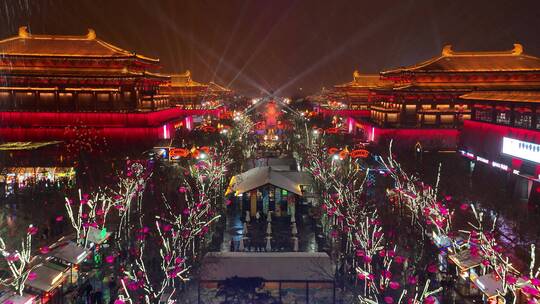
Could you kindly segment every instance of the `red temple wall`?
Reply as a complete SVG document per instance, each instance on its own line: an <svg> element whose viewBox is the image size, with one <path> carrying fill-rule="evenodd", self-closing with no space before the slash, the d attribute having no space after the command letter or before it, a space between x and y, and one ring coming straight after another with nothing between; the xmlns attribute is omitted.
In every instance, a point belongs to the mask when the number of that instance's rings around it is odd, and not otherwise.
<svg viewBox="0 0 540 304"><path fill-rule="evenodd" d="M388 145L393 138L393 147L400 149L412 149L419 141L424 150L456 150L457 148L459 134L459 130L455 129L426 129L382 128L365 122L361 122L362 127L364 130L364 135L366 140L374 142L383 146Z"/></svg>
<svg viewBox="0 0 540 304"><path fill-rule="evenodd" d="M74 113L60 112L0 112L0 126L19 127L42 127L57 126L80 125L101 127L110 126L122 127L149 126L157 126L167 121L181 118L182 112L177 109L169 109L167 110L144 113L122 113L100 112L78 112Z"/></svg>
<svg viewBox="0 0 540 304"><path fill-rule="evenodd" d="M75 139L77 131L73 128L77 127L87 130L80 132L83 136L95 136L99 138L105 138L111 142L122 143L141 141L150 142L165 138L170 138L174 136L174 123L192 115L219 115L220 110L186 110L178 108L172 108L165 110L152 112L138 113L82 112L61 113L51 112L0 112L0 141L33 141L66 140Z"/></svg>
<svg viewBox="0 0 540 304"><path fill-rule="evenodd" d="M156 141L164 138L163 126L159 127L144 127L122 128L113 128L109 127L101 128L94 128L88 133L90 137L105 138L111 143L123 143L140 141L149 142ZM72 140L76 139L76 132L57 127L47 128L32 127L30 128L0 128L0 141L32 141L65 140ZM167 126L167 132L172 132L170 126ZM172 136L174 134L168 133Z"/></svg>
<svg viewBox="0 0 540 304"><path fill-rule="evenodd" d="M95 127L157 127L162 125L167 122L181 119L185 116L192 115L218 115L219 110L186 110L178 108L173 108L160 111L135 113L93 112L0 112L0 127L55 127L77 125L81 125Z"/></svg>

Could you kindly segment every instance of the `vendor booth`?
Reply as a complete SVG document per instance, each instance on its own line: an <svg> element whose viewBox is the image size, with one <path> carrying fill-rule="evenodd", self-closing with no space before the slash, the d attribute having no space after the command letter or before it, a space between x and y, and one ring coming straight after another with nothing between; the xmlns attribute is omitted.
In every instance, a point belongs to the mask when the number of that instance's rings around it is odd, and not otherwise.
<svg viewBox="0 0 540 304"><path fill-rule="evenodd" d="M21 296L17 293L10 290L2 290L4 291L0 291L0 304L30 304L34 303L34 300L35 296L24 293Z"/></svg>
<svg viewBox="0 0 540 304"><path fill-rule="evenodd" d="M79 264L83 262L90 254L90 251L72 242L66 242L68 243L61 244L57 247L53 249L49 256L49 261L62 266L63 267L68 267L67 278L66 282L69 284L77 284L79 277Z"/></svg>
<svg viewBox="0 0 540 304"><path fill-rule="evenodd" d="M29 293L36 296L34 303L40 304L49 303L63 303L63 290L69 267L64 267L52 263L44 262L33 269L32 271L35 277L26 281L25 285Z"/></svg>
<svg viewBox="0 0 540 304"><path fill-rule="evenodd" d="M456 289L461 295L466 296L475 296L479 295L478 289L474 288L473 287L469 277L478 277L477 271L478 271L482 261L482 258L478 255L471 255L470 249L464 249L456 253L452 253L448 255L449 260L456 266L456 271L458 275L458 280L456 283Z"/></svg>

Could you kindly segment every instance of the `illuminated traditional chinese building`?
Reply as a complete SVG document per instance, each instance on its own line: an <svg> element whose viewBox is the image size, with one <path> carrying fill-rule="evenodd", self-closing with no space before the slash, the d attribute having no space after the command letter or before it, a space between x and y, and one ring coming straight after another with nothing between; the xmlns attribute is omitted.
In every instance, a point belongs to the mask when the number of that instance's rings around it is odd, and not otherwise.
<svg viewBox="0 0 540 304"><path fill-rule="evenodd" d="M98 135L111 138L124 138L128 135L136 136L169 138L171 131L169 124L180 116L169 108L168 96L159 93L159 86L170 79L166 76L155 73L160 69L159 60L147 57L121 49L99 39L93 30L82 36L38 35L29 33L26 27L21 27L17 36L11 37L0 41L0 134L3 140L36 140L65 139L65 128L72 126L92 128Z"/></svg>
<svg viewBox="0 0 540 304"><path fill-rule="evenodd" d="M172 105L180 106L185 109L204 109L215 108L221 105L224 99L226 99L232 96L232 92L231 90L212 82L205 84L194 81L191 77L191 73L188 69L184 74L176 74L170 75L171 79L170 83L162 84L161 88L161 92L168 95Z"/></svg>
<svg viewBox="0 0 540 304"><path fill-rule="evenodd" d="M454 52L449 45L444 47L441 55L416 65L382 72L381 78L392 81L392 85L379 87L371 90L376 94L372 98L377 105L371 106L371 118L369 123L364 123L365 136L372 141L385 143L392 139L398 139L398 145L410 147L416 146L420 149L435 150L456 150L458 143L458 138L463 122L471 118L471 100L459 97L470 92L490 91L502 92L515 91L531 91L540 90L540 58L525 54L521 45L515 44L513 49L509 51L485 52Z"/></svg>
<svg viewBox="0 0 540 304"><path fill-rule="evenodd" d="M158 86L169 79L165 76L154 73L159 69L159 60L150 58L120 49L97 38L93 29L83 36L59 36L30 34L25 27L20 27L18 36L0 40L0 106L1 110L56 111L112 111L135 110L154 110L169 107L166 96L159 95Z"/></svg>
<svg viewBox="0 0 540 304"><path fill-rule="evenodd" d="M381 126L389 127L440 128L455 128L460 126L464 120L470 119L471 111L468 101L459 99L463 94L479 90L494 90L499 91L540 89L540 58L524 54L521 45L515 44L513 49L509 51L491 52L456 52L452 50L450 45L444 47L440 56L415 65L382 72L381 78L392 81L393 85L373 90L376 94L375 98L379 105L372 107L371 116L372 121Z"/></svg>

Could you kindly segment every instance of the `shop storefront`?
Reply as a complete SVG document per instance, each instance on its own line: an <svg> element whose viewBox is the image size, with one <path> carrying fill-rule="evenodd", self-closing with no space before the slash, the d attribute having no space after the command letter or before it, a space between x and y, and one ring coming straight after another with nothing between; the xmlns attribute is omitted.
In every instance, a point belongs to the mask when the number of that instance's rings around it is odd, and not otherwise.
<svg viewBox="0 0 540 304"><path fill-rule="evenodd" d="M60 184L65 185L70 185L75 182L75 169L72 167L7 167L2 169L0 176L0 185L2 186L2 190L7 196L23 188L36 186L51 187L58 187Z"/></svg>

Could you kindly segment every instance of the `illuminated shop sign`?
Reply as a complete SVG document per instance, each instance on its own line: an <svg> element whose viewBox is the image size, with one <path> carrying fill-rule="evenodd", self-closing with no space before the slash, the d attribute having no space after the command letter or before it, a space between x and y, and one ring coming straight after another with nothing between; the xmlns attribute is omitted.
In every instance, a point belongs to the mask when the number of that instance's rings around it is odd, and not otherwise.
<svg viewBox="0 0 540 304"><path fill-rule="evenodd" d="M506 171L508 170L508 166L504 164L498 163L494 161L492 162L492 166Z"/></svg>
<svg viewBox="0 0 540 304"><path fill-rule="evenodd" d="M476 157L477 161L479 161L486 164L489 164L489 160L481 157L479 156Z"/></svg>
<svg viewBox="0 0 540 304"><path fill-rule="evenodd" d="M475 155L472 153L462 150L460 150L461 155L463 156L474 160L475 159Z"/></svg>
<svg viewBox="0 0 540 304"><path fill-rule="evenodd" d="M537 163L540 163L540 145L538 144L522 141L506 137L503 137L503 144L502 153Z"/></svg>

